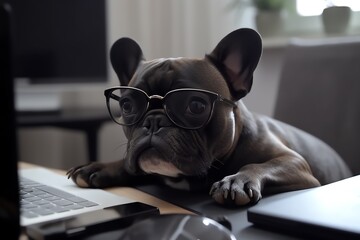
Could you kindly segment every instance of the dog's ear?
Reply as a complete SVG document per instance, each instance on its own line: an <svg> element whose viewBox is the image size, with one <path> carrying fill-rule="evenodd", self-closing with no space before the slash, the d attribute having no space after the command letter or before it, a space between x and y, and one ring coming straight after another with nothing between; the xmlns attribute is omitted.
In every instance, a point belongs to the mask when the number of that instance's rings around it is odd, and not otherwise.
<svg viewBox="0 0 360 240"><path fill-rule="evenodd" d="M118 77L121 85L128 85L128 84L135 72L140 62L140 61L144 60L142 51L139 45L133 40L129 38L120 38L113 44L110 50L110 58L112 66Z"/></svg>
<svg viewBox="0 0 360 240"><path fill-rule="evenodd" d="M260 35L254 30L247 28L241 28L230 33L222 39L211 53L206 56L218 69L222 74L226 80L233 96L237 100L245 96L251 89L253 81L253 73L259 61L262 51L262 41Z"/></svg>

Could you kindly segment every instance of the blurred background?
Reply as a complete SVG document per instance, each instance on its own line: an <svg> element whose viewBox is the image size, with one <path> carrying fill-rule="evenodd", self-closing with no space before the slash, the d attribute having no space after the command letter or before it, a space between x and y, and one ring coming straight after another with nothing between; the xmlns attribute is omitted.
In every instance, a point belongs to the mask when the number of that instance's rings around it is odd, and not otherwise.
<svg viewBox="0 0 360 240"><path fill-rule="evenodd" d="M357 38L360 34L360 1L288 0L284 1L278 0L259 1L245 0L97 0L49 0L45 1L37 0L22 1L18 0L8 0L13 5L15 34L14 44L16 55L15 60L19 60L24 55L16 51L26 47L43 49L48 42L53 43L49 47L58 49L57 54L61 54L62 61L56 59L48 60L45 56L40 56L44 70L55 69L60 62L71 63L70 67L65 65L53 75L31 77L36 66L30 68L26 61L35 62L39 57L27 57L23 62L22 74L16 77L16 102L20 117L32 115L39 116L45 111L53 112L54 116L60 111L67 110L83 111L89 109L101 109L106 110L104 89L111 86L118 85L118 81L110 65L107 54L113 42L122 37L130 37L137 41L142 48L146 59L162 57L201 57L210 52L225 35L240 27L249 27L258 30L263 39L263 53L258 67L255 72L253 89L243 100L250 110L270 116L274 116L276 102L287 46L295 39L315 40L319 42L340 39ZM65 169L89 161L85 133L76 129L65 129L45 124L40 127L31 127L23 125L18 130L20 161L40 164L45 166ZM97 161L106 162L118 160L124 156L126 142L121 127L111 122L110 118L101 121L97 137ZM52 37L39 44L29 43L23 48L21 40L30 40L35 34L52 34ZM86 73L68 72L64 75L60 74L79 62L86 63L84 70L95 70ZM325 16L325 9L333 8L333 4L352 7L344 9L337 15ZM27 16L26 24L32 22L37 28L29 30L34 25L21 25L21 16ZM65 49L54 40L66 40ZM67 33L66 28L75 28L74 32ZM73 39L72 34L80 35ZM101 62L88 62L95 59ZM75 55L85 57L77 59ZM27 72L26 66L32 70Z"/></svg>

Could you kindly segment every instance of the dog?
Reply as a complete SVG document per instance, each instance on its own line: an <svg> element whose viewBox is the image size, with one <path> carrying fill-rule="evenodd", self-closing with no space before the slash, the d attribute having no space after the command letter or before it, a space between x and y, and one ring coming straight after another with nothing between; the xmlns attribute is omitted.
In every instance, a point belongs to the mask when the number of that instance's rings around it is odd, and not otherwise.
<svg viewBox="0 0 360 240"><path fill-rule="evenodd" d="M226 35L217 45L210 54L205 54L204 58L165 58L146 61L140 46L131 38L121 38L112 45L110 52L111 64L119 79L120 86L105 90L108 109L113 120L121 125L128 140L126 156L122 160L109 163L92 163L72 168L67 174L79 187L101 188L136 184L155 178L172 187L192 191L207 191L218 204L239 205L256 204L264 195L315 187L352 176L351 172L339 155L330 147L319 139L295 127L266 116L254 113L248 110L242 100L251 90L254 72L262 55L262 38L255 30L248 28L240 28Z"/></svg>

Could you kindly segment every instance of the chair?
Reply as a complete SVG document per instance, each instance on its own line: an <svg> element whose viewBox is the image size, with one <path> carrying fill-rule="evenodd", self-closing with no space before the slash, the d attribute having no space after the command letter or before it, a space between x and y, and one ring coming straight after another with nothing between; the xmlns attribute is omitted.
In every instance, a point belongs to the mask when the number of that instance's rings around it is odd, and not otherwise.
<svg viewBox="0 0 360 240"><path fill-rule="evenodd" d="M341 38L330 38L327 40L304 40L296 39L289 44L286 50L284 64L282 68L278 93L274 113L275 118L293 125L310 133L323 140L337 151L348 165L354 174L360 174L360 52L360 37L343 37Z"/></svg>

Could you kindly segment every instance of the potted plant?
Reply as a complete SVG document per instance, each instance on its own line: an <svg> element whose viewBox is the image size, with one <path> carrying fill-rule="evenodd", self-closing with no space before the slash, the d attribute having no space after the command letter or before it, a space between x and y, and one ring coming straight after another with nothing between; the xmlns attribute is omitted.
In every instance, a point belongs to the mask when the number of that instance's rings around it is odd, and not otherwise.
<svg viewBox="0 0 360 240"><path fill-rule="evenodd" d="M325 33L330 34L338 34L345 33L347 30L350 21L351 13L351 8L347 6L340 6L334 5L333 1L329 0L326 0L326 7L323 11L322 15L321 15Z"/></svg>
<svg viewBox="0 0 360 240"><path fill-rule="evenodd" d="M280 33L283 27L283 11L285 4L285 0L233 0L233 6L237 5L237 7L252 6L256 8L255 22L257 29L262 36L271 36L276 35Z"/></svg>
<svg viewBox="0 0 360 240"><path fill-rule="evenodd" d="M260 11L267 11L278 12L282 10L284 6L284 0L252 0L253 5Z"/></svg>

